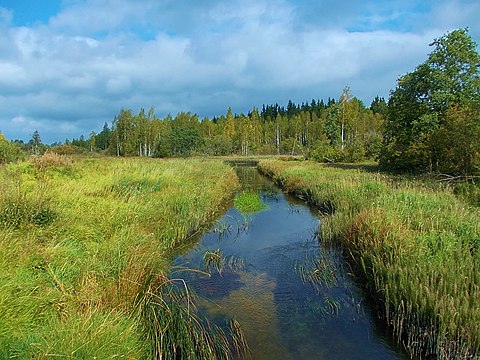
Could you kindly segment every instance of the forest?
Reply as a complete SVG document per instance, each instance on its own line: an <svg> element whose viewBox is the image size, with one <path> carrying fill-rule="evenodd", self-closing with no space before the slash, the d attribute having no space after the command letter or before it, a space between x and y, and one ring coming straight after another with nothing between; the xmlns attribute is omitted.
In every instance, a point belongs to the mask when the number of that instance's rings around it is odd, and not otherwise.
<svg viewBox="0 0 480 360"><path fill-rule="evenodd" d="M5 162L20 155L19 147L34 154L44 152L47 148L59 154L99 152L109 155L124 156L171 157L245 155L301 155L320 162L356 162L366 160L377 160L384 169L412 172L438 172L455 176L480 174L480 119L479 72L480 56L467 29L459 29L445 35L430 44L433 48L426 61L410 72L400 77L388 100L377 96L368 107L351 93L347 85L337 99L330 98L326 101L313 99L299 104L289 101L287 105L263 105L261 110L254 107L246 114L235 114L230 107L225 114L218 117L200 119L197 114L182 111L175 116L157 117L154 108L140 109L137 113L127 108L120 109L110 125L106 122L100 133L91 132L87 138L83 135L60 144L43 145L37 130L29 142L16 141L6 145L6 139L1 139L0 161Z"/></svg>

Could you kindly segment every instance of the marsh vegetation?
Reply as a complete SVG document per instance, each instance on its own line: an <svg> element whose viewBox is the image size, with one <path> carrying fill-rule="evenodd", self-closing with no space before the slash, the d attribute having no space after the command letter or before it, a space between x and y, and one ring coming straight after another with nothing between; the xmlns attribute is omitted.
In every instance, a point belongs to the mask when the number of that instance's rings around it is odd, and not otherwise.
<svg viewBox="0 0 480 360"><path fill-rule="evenodd" d="M132 359L156 358L228 358L232 350L230 344L238 343L238 324L234 324L232 332L207 327L194 313L194 298L182 284L166 277L172 250L215 216L224 203L232 197L238 181L232 169L220 162L193 160L158 161L145 159L79 158L74 160L49 153L26 162L14 163L0 169L0 357L35 358L55 357L78 358L108 358L119 356Z"/></svg>
<svg viewBox="0 0 480 360"><path fill-rule="evenodd" d="M359 278L365 285L389 326L392 333L412 356L436 356L440 358L467 358L478 355L480 348L480 274L478 270L480 259L480 211L455 196L452 189L421 182L415 182L379 173L371 173L356 169L343 169L310 162L263 161L258 165L262 171L270 176L287 191L302 195L307 200L321 209L328 209L322 219L321 241L341 243Z"/></svg>

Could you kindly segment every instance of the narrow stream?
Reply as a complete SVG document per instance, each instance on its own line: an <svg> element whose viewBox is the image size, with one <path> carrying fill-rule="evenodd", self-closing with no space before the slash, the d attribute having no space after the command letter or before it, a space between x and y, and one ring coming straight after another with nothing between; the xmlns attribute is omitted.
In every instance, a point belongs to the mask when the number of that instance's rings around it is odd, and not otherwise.
<svg viewBox="0 0 480 360"><path fill-rule="evenodd" d="M254 166L237 166L236 170L243 188L259 193L266 209L248 215L242 214L232 206L198 241L175 260L175 265L196 269L205 269L203 257L206 251L220 251L227 261L222 271L210 271L211 276L190 272L182 274L191 288L199 295L201 313L214 323L224 323L226 319L236 318L244 331L254 359L407 359L406 355L394 346L375 322L375 318L360 289L356 286L338 249L322 246L318 239L319 217L315 211L296 199L285 195L273 182L259 174Z"/></svg>

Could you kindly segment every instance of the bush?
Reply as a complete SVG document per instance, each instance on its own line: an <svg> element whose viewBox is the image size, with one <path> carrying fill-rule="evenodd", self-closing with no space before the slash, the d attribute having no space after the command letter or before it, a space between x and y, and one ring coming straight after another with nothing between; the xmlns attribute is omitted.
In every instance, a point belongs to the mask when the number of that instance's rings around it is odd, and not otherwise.
<svg viewBox="0 0 480 360"><path fill-rule="evenodd" d="M314 144L310 152L309 157L313 160L320 162L338 162L343 160L343 155L341 150L331 145L326 138L322 140L317 140Z"/></svg>
<svg viewBox="0 0 480 360"><path fill-rule="evenodd" d="M59 145L61 146L56 146L51 148L50 151L53 153L60 155L67 155L80 154L84 154L88 151L84 148L72 145Z"/></svg>
<svg viewBox="0 0 480 360"><path fill-rule="evenodd" d="M24 153L20 147L16 144L9 142L0 132L0 165L20 160L24 158Z"/></svg>
<svg viewBox="0 0 480 360"><path fill-rule="evenodd" d="M33 165L39 170L53 169L64 168L71 168L72 162L68 157L62 156L52 152L46 151L42 156L34 157L32 161Z"/></svg>

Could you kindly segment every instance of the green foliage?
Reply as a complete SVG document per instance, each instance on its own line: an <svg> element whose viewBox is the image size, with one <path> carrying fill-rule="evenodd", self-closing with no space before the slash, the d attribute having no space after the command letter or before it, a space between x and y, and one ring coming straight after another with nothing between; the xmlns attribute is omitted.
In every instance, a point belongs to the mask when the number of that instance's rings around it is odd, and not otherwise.
<svg viewBox="0 0 480 360"><path fill-rule="evenodd" d="M172 147L172 154L175 156L183 156L183 157L191 155L194 150L199 146L200 142L200 138L197 129L187 126L175 126L172 130L170 134L170 143Z"/></svg>
<svg viewBox="0 0 480 360"><path fill-rule="evenodd" d="M114 313L106 314L95 312L86 316L81 314L72 314L63 319L53 317L47 320L47 323L43 329L36 329L25 339L17 339L6 344L0 351L0 357L7 358L40 359L53 357L76 359L115 358L121 357L134 359L144 358L147 352L140 336L135 330L136 324L130 319Z"/></svg>
<svg viewBox="0 0 480 360"><path fill-rule="evenodd" d="M366 152L365 145L361 140L357 139L353 141L352 141L348 147L344 150L344 160L351 163L358 162L365 160L366 156Z"/></svg>
<svg viewBox="0 0 480 360"><path fill-rule="evenodd" d="M480 174L480 109L451 107L447 113L443 125L433 132L431 139L431 149L437 161L436 169L442 173L458 175Z"/></svg>
<svg viewBox="0 0 480 360"><path fill-rule="evenodd" d="M453 169L452 157L447 145L443 143L441 137L455 128L455 136L451 145L464 153L471 151L472 140L464 138L470 123L478 121L478 111L472 113L469 109L478 109L480 102L479 92L480 88L480 56L476 50L476 45L468 35L467 30L460 29L447 34L431 43L435 47L425 63L421 64L412 72L401 77L389 100L389 112L384 131L384 148L380 157L381 164L387 167L405 170L423 171L440 170L446 169L453 172L460 170L470 172L474 170L471 166L467 169ZM459 158L459 154L453 156ZM462 139L467 140L466 144Z"/></svg>
<svg viewBox="0 0 480 360"><path fill-rule="evenodd" d="M133 196L142 195L146 195L157 192L161 189L161 184L159 180L153 180L145 178L135 178L131 176L125 176L116 181L115 183L107 187L108 192L110 192L118 196L123 197L127 199Z"/></svg>
<svg viewBox="0 0 480 360"><path fill-rule="evenodd" d="M153 155L154 157L163 158L172 156L172 152L171 148L172 148L170 136L163 136L157 141Z"/></svg>
<svg viewBox="0 0 480 360"><path fill-rule="evenodd" d="M480 207L480 184L472 182L461 182L454 185L454 193L459 197L465 201L475 206Z"/></svg>
<svg viewBox="0 0 480 360"><path fill-rule="evenodd" d="M104 123L104 124L103 128L101 132L95 136L95 143L98 149L102 150L106 150L110 146L112 133L107 123Z"/></svg>
<svg viewBox="0 0 480 360"><path fill-rule="evenodd" d="M0 165L20 160L24 158L24 154L21 148L17 144L9 142L0 132Z"/></svg>
<svg viewBox="0 0 480 360"><path fill-rule="evenodd" d="M368 137L367 138L365 144L365 154L366 158L373 160L378 160L379 157L381 153L382 147L382 137L377 133L373 133Z"/></svg>
<svg viewBox="0 0 480 360"><path fill-rule="evenodd" d="M51 201L45 194L45 190L27 191L23 189L20 182L7 181L1 186L2 192L0 196L0 227L13 229L27 225L35 225L42 226L53 222L56 217L56 212L53 208Z"/></svg>
<svg viewBox="0 0 480 360"><path fill-rule="evenodd" d="M216 135L212 138L208 137L204 139L203 152L209 155L219 156L223 156L232 154L233 148L233 144L231 139L227 135L219 134L221 135Z"/></svg>
<svg viewBox="0 0 480 360"><path fill-rule="evenodd" d="M388 106L384 98L382 97L376 96L372 102L370 108L374 113L376 113L380 114L384 116L387 116L388 112Z"/></svg>
<svg viewBox="0 0 480 360"><path fill-rule="evenodd" d="M284 140L281 145L280 150L281 154L286 155L301 155L304 153L304 149L301 143L295 138L291 137Z"/></svg>
<svg viewBox="0 0 480 360"><path fill-rule="evenodd" d="M55 146L50 149L51 152L60 155L69 155L80 154L84 154L88 151L85 148L73 145L69 145L65 144L66 145L61 145Z"/></svg>
<svg viewBox="0 0 480 360"><path fill-rule="evenodd" d="M246 114L234 114L230 107L225 115L211 119L205 118L200 121L196 114L182 112L173 117L169 114L163 119L157 118L151 108L147 114L142 108L136 116L130 109L122 109L114 119L111 131L106 124L100 134L91 133L88 141L83 137L55 149L60 153L74 152L66 145L75 145L80 149L91 151L102 151L106 154L122 156L185 157L193 155L212 155L216 156L235 155L268 155L272 154L295 155L307 155L312 151L318 141L327 138L330 146L336 151L351 147L347 155L343 154L334 161L342 161L347 158L363 159L369 139L380 136L380 127L383 121L383 111L379 110L384 101L377 99L378 104L376 112L366 108L360 100L350 95L338 103L333 99L329 99L328 104L315 100L297 105L290 101L286 109L277 105L264 107L260 113L255 107ZM358 150L361 154L352 154Z"/></svg>
<svg viewBox="0 0 480 360"><path fill-rule="evenodd" d="M330 145L329 141L325 138L317 141L313 146L310 152L309 157L313 160L321 162L338 162L342 160L342 153L340 148Z"/></svg>

